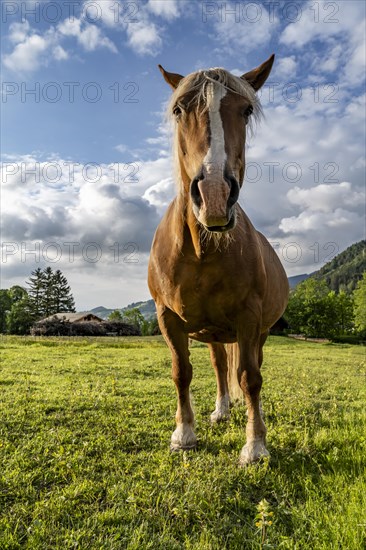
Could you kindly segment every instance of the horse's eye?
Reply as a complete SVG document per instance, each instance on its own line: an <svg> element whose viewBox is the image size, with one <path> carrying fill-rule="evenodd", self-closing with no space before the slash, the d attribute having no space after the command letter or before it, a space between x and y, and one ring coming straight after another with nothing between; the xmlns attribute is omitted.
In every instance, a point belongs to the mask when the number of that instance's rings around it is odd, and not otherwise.
<svg viewBox="0 0 366 550"><path fill-rule="evenodd" d="M173 111L172 111L174 116L178 118L182 113L182 110L180 106L176 105L173 109Z"/></svg>
<svg viewBox="0 0 366 550"><path fill-rule="evenodd" d="M251 105L249 105L245 111L244 114L245 117L249 117L253 112L253 106Z"/></svg>

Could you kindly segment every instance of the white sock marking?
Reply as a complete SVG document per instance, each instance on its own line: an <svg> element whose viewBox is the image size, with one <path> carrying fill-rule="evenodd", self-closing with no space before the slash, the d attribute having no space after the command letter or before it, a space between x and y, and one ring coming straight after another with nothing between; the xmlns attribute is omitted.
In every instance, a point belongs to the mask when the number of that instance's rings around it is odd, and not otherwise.
<svg viewBox="0 0 366 550"><path fill-rule="evenodd" d="M215 410L211 415L211 422L216 422L223 419L228 418L230 413L230 398L229 394L225 394L225 395L216 401L216 406Z"/></svg>

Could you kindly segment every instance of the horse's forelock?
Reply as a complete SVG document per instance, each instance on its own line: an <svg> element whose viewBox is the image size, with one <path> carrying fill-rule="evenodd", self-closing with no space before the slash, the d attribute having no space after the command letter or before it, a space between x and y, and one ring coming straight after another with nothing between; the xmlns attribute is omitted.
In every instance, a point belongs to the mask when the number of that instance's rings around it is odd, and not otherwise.
<svg viewBox="0 0 366 550"><path fill-rule="evenodd" d="M168 116L172 115L173 108L178 104L185 104L189 108L194 108L199 113L204 113L208 108L208 85L210 82L219 83L229 91L233 92L247 99L253 107L253 112L249 120L249 129L253 130L253 121L257 122L260 118L262 114L261 104L252 86L244 79L234 75L222 68L213 68L206 70L201 70L190 74L183 78L174 92L168 105ZM187 98L190 99L187 105Z"/></svg>
<svg viewBox="0 0 366 550"><path fill-rule="evenodd" d="M195 107L200 111L207 109L207 86L209 82L218 83L222 85L228 90L244 97L248 99L254 108L253 115L261 113L260 103L252 86L244 79L236 76L221 68L212 68L207 70L201 70L190 74L183 78L174 92L168 106L168 113L172 114L172 108L177 104L181 103L186 96L191 96L189 104Z"/></svg>

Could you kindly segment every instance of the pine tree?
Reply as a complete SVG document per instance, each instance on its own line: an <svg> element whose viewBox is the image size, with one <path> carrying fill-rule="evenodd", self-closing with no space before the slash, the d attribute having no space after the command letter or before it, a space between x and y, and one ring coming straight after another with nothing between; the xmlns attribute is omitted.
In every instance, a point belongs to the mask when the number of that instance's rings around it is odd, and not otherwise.
<svg viewBox="0 0 366 550"><path fill-rule="evenodd" d="M64 312L75 312L75 304L73 296L71 293L71 288L68 284L67 280L60 270L57 270L53 277L53 308L55 313Z"/></svg>
<svg viewBox="0 0 366 550"><path fill-rule="evenodd" d="M41 301L41 305L43 312L43 316L47 317L57 312L54 307L53 300L54 302L53 295L54 291L53 286L54 274L51 267L47 267L44 271L44 280L42 296Z"/></svg>
<svg viewBox="0 0 366 550"><path fill-rule="evenodd" d="M50 266L42 270L39 268L35 270L27 283L29 287L29 301L31 310L35 320L61 312L75 312L75 303L67 280L60 270L56 270L55 274Z"/></svg>
<svg viewBox="0 0 366 550"><path fill-rule="evenodd" d="M44 288L45 280L44 273L40 268L35 269L31 274L30 280L25 283L30 287L28 293L30 301L32 311L35 319L39 319L44 316L43 301Z"/></svg>

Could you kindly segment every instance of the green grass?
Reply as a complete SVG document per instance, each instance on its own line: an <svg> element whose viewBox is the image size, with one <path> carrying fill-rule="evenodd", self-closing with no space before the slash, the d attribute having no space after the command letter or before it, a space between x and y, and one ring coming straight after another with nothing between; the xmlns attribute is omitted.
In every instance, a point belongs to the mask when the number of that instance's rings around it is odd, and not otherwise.
<svg viewBox="0 0 366 550"><path fill-rule="evenodd" d="M196 344L191 348L194 373L192 388L196 413L196 433L199 438L199 451L170 454L169 449L170 436L174 428L175 392L170 376L170 354L160 338L48 339L7 337L0 342L2 363L0 373L0 549L165 549L207 550L276 548L287 549L332 549L359 550L366 547L366 481L365 476L366 430L365 348L346 345L315 344L271 336L265 349L263 403L265 411L271 460L245 469L238 468L237 461L244 439L246 415L243 406L234 407L229 423L211 426L208 419L215 402L215 382L206 347Z"/></svg>

